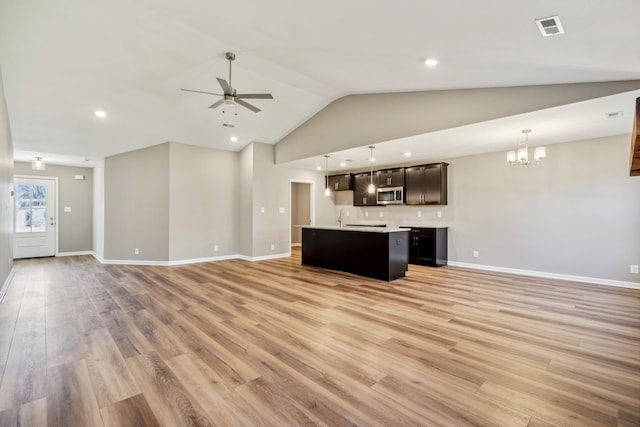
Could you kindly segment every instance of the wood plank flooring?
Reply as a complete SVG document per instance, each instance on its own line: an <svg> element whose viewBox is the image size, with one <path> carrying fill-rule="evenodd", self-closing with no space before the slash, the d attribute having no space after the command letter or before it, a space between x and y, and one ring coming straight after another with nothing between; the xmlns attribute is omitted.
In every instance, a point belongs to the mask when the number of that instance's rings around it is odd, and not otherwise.
<svg viewBox="0 0 640 427"><path fill-rule="evenodd" d="M411 267L406 278L389 283L300 265L299 249L289 258L257 262L234 260L175 267L101 265L90 256L22 260L15 263L15 275L0 310L0 426L478 426L640 426L640 291L453 268Z"/></svg>

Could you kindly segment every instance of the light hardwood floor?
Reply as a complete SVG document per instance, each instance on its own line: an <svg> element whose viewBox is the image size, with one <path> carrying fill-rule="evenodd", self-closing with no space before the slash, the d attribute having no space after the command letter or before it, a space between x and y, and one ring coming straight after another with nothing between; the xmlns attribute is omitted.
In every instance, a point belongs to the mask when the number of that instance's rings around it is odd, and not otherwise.
<svg viewBox="0 0 640 427"><path fill-rule="evenodd" d="M479 425L518 426L638 426L640 422L640 290L514 276L448 267L434 268L411 266L407 278L389 283L300 265L299 250L290 258L250 263L238 260L173 267L101 265L89 256L16 261L14 278L0 310L0 426L208 426L292 426L296 425L363 426L450 426Z"/></svg>

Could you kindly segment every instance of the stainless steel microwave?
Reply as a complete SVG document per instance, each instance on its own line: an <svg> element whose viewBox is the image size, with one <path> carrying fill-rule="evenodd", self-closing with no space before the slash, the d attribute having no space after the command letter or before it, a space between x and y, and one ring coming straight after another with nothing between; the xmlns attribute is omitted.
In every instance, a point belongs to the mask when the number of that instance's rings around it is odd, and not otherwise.
<svg viewBox="0 0 640 427"><path fill-rule="evenodd" d="M396 204L404 204L404 196L403 198L404 188L402 187L386 187L382 188L377 188L377 203L381 205Z"/></svg>

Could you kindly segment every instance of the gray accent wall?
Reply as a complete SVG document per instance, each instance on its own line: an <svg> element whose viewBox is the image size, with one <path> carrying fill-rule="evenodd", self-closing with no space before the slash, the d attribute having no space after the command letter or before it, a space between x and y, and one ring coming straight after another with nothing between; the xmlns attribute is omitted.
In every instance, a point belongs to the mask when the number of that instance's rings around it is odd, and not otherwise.
<svg viewBox="0 0 640 427"><path fill-rule="evenodd" d="M335 197L337 209L357 220L376 220L401 225L449 226L449 261L484 267L520 270L624 282L640 283L640 275L630 273L630 264L640 264L640 177L630 177L628 171L630 134L611 137L556 144L547 147L547 159L537 165L523 166L508 166L504 152L448 159L449 204L445 206L397 206L360 208L352 206L352 192L339 192ZM472 255L478 250L478 258Z"/></svg>
<svg viewBox="0 0 640 427"><path fill-rule="evenodd" d="M275 154L273 145L261 143L253 143L253 154L252 215L253 219L252 252L253 257L264 257L290 253L290 184L292 180L314 183L314 195L315 219L317 224L336 223L335 206L330 199L324 197L324 174L316 172L275 165Z"/></svg>
<svg viewBox="0 0 640 427"><path fill-rule="evenodd" d="M7 107L4 93L1 69L0 71L0 208L2 211L0 215L0 291L7 281L13 265L13 209L14 200L12 192L13 190L13 146L11 136Z"/></svg>
<svg viewBox="0 0 640 427"><path fill-rule="evenodd" d="M276 146L276 162L281 163L348 149L490 120L634 90L640 88L640 80L625 81L532 86L395 93L350 95L334 101L285 137Z"/></svg>
<svg viewBox="0 0 640 427"><path fill-rule="evenodd" d="M89 252L93 250L93 169L85 168L46 164L46 169L41 171L31 170L31 164L27 162L14 162L14 175L20 175L58 178L58 201L57 212L58 234L58 253ZM76 175L83 175L85 180L75 180ZM64 207L70 207L72 212L64 212Z"/></svg>
<svg viewBox="0 0 640 427"><path fill-rule="evenodd" d="M170 142L156 146L106 158L104 165L104 259L108 262L115 261L172 263L238 255L252 259L288 254L290 250L290 181L295 180L314 183L316 218L320 223L335 222L335 206L323 196L324 178L320 173L278 166L274 163L274 147L268 144L252 143L238 153ZM135 247L139 249L139 255L134 254Z"/></svg>
<svg viewBox="0 0 640 427"><path fill-rule="evenodd" d="M126 260L167 261L169 257L169 163L170 146L168 142L160 145L105 158L104 175L105 190L104 197L105 209L104 232L104 260ZM139 249L139 256L134 253L135 247Z"/></svg>
<svg viewBox="0 0 640 427"><path fill-rule="evenodd" d="M210 149L186 144L170 143L170 150L169 257L170 261L234 255L238 254L238 239L240 224L240 218L238 214L240 207L239 157L235 152Z"/></svg>
<svg viewBox="0 0 640 427"><path fill-rule="evenodd" d="M95 256L100 260L104 260L104 231L105 205L104 190L105 186L104 177L104 160L100 160L93 169L93 251Z"/></svg>
<svg viewBox="0 0 640 427"><path fill-rule="evenodd" d="M248 144L239 153L239 168L240 211L237 213L240 219L239 242L239 253L249 257L253 257L253 189L254 174L253 169L254 144Z"/></svg>

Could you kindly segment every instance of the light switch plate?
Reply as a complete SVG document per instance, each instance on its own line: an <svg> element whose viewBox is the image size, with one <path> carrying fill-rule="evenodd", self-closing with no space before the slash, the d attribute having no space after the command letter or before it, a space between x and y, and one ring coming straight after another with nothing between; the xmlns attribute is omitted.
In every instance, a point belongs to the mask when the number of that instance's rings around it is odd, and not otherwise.
<svg viewBox="0 0 640 427"><path fill-rule="evenodd" d="M71 212L72 211L71 207L64 207L64 212L67 213Z"/></svg>

